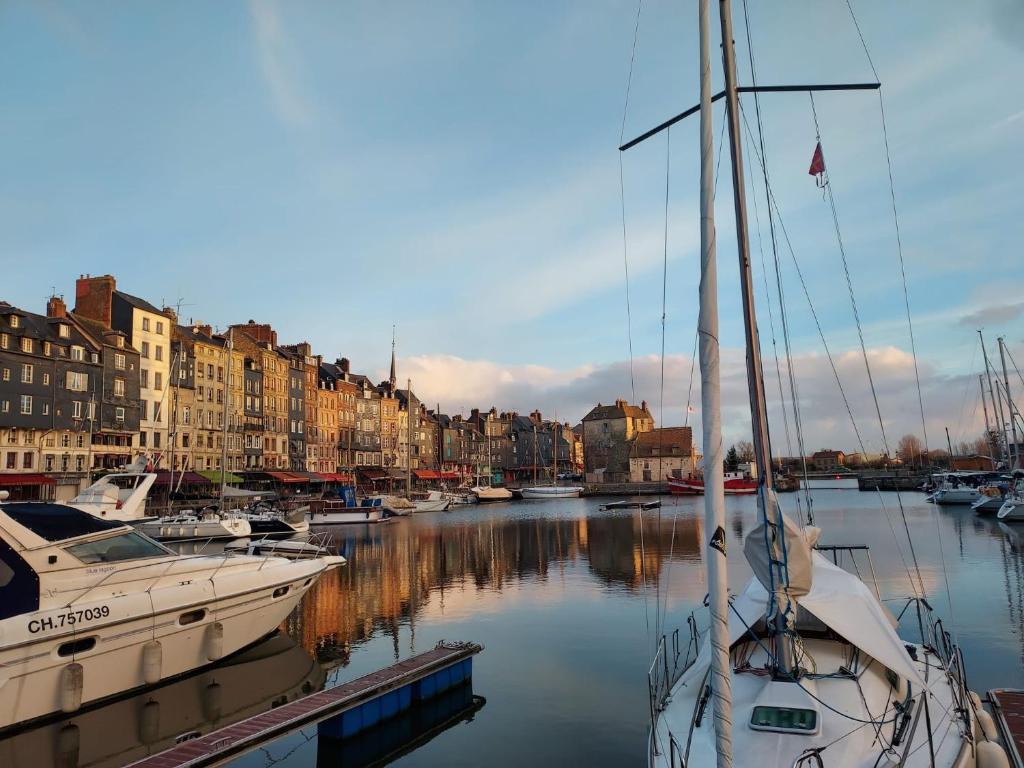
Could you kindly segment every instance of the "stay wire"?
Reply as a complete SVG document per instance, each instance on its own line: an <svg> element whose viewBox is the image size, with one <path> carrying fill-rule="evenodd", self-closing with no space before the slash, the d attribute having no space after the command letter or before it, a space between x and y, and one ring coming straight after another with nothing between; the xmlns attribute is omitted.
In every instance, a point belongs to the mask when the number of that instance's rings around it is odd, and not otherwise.
<svg viewBox="0 0 1024 768"><path fill-rule="evenodd" d="M666 347L667 286L670 184L671 150L671 127L666 132L665 181L662 294L661 319L661 342L659 404L659 418L664 426L665 355ZM660 591L660 573L656 583L656 637L660 638L662 633L662 619ZM664 431L659 432L658 482L662 482L663 475ZM661 526L661 508L659 504L657 515L657 534L660 540ZM666 612L667 610L667 588L666 590ZM643 511L642 505L640 511L641 519Z"/></svg>

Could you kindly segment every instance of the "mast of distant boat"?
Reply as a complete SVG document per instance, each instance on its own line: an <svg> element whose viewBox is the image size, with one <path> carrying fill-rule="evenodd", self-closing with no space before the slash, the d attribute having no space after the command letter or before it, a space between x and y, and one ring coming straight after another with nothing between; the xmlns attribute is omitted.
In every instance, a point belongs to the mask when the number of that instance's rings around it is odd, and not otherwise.
<svg viewBox="0 0 1024 768"><path fill-rule="evenodd" d="M228 421L229 411L229 402L231 395L232 363L231 357L233 348L233 329L229 328L228 334L225 345L227 359L226 364L227 373L225 383L222 413L222 443L220 497L221 508L225 508L225 494L227 466Z"/></svg>
<svg viewBox="0 0 1024 768"><path fill-rule="evenodd" d="M714 171L710 61L709 0L699 0L700 63L700 127L701 149L700 194L701 232L701 276L699 296L700 305L698 322L704 454L705 458L705 561L707 566L713 708L718 768L732 768L731 675L729 652L727 564L725 541L724 478L721 429L719 330L717 294L717 271L714 214Z"/></svg>
<svg viewBox="0 0 1024 768"><path fill-rule="evenodd" d="M1006 361L1004 338L998 336L998 342L1003 373L1003 384L1006 397L1009 414L1012 440L1012 447L1009 453L1010 469L1017 469L1020 465L1019 446L1016 425L1015 407L1010 392Z"/></svg>
<svg viewBox="0 0 1024 768"><path fill-rule="evenodd" d="M993 433L989 417L987 400L985 394L984 377L980 374L978 375L986 429L986 439L993 470L996 466L996 462L992 442Z"/></svg>
<svg viewBox="0 0 1024 768"><path fill-rule="evenodd" d="M412 404L411 377L407 381L407 452L406 495L411 497L412 489L412 457L413 435L413 413Z"/></svg>
<svg viewBox="0 0 1024 768"><path fill-rule="evenodd" d="M993 384L991 370L983 337L982 330L977 331L983 354L983 361L989 388L990 401L993 407L993 418L997 427L997 433L1001 459L1009 465L1008 443L1005 439L1005 422L1002 407L1002 400Z"/></svg>

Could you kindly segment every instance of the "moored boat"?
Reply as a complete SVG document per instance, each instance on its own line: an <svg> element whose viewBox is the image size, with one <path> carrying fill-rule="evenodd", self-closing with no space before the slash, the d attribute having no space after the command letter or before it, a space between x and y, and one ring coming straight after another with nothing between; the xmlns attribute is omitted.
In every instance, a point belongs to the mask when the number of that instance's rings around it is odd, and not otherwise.
<svg viewBox="0 0 1024 768"><path fill-rule="evenodd" d="M103 519L126 522L133 524L155 520L155 516L146 516L147 496L157 477L154 472L146 472L144 459L134 465L127 467L124 472L111 473L102 477L81 492L66 504Z"/></svg>
<svg viewBox="0 0 1024 768"><path fill-rule="evenodd" d="M311 510L309 517L310 524L315 525L355 524L378 523L393 519L383 506L380 500L364 499L363 504L348 506L344 500L329 500Z"/></svg>
<svg viewBox="0 0 1024 768"><path fill-rule="evenodd" d="M222 513L211 507L197 512L188 510L181 513L138 525L137 528L151 538L158 540L226 539L241 538L251 535L252 529L250 522L245 516L234 513Z"/></svg>
<svg viewBox="0 0 1024 768"><path fill-rule="evenodd" d="M725 473L725 494L730 495L751 495L757 493L757 481L749 478L739 472ZM677 478L669 477L667 481L670 493L677 495L704 495L704 480L699 478Z"/></svg>
<svg viewBox="0 0 1024 768"><path fill-rule="evenodd" d="M582 494L583 488L579 486L554 486L542 486L526 487L521 490L523 499L530 500L558 499L559 498L578 498Z"/></svg>
<svg viewBox="0 0 1024 768"><path fill-rule="evenodd" d="M509 489L498 486L478 486L471 487L470 491L480 503L496 502L509 500L513 498L513 494Z"/></svg>
<svg viewBox="0 0 1024 768"><path fill-rule="evenodd" d="M73 507L59 504L0 503L0 559L8 575L0 602L0 729L58 712L73 713L85 705L206 666L245 647L274 631L322 573L341 564L343 559L328 557L293 562L282 558L220 555L182 556L175 553L126 524L101 520Z"/></svg>

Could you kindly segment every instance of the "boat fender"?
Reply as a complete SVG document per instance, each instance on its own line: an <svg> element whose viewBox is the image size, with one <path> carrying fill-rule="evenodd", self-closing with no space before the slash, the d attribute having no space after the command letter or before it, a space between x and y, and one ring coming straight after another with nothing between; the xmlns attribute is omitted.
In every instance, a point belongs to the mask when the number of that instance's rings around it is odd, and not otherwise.
<svg viewBox="0 0 1024 768"><path fill-rule="evenodd" d="M207 659L214 662L223 656L223 646L224 628L222 622L214 622L207 625L206 630L205 644Z"/></svg>
<svg viewBox="0 0 1024 768"><path fill-rule="evenodd" d="M976 753L976 764L977 768L1010 768L1010 764L1005 751L1000 745L990 741L978 743Z"/></svg>
<svg viewBox="0 0 1024 768"><path fill-rule="evenodd" d="M973 691L968 691L968 694L973 706L974 711L979 711L983 709L982 701L977 693Z"/></svg>
<svg viewBox="0 0 1024 768"><path fill-rule="evenodd" d="M998 741L999 736L996 724L991 714L983 709L979 709L975 714L983 735L988 741L993 742Z"/></svg>
<svg viewBox="0 0 1024 768"><path fill-rule="evenodd" d="M214 680L204 689L203 696L203 713L208 722L214 722L220 720L222 712L223 693L223 689L221 685Z"/></svg>
<svg viewBox="0 0 1024 768"><path fill-rule="evenodd" d="M66 713L71 713L76 711L81 707L84 684L84 669L80 663L74 662L64 667L61 672L60 679L60 698L61 710Z"/></svg>
<svg viewBox="0 0 1024 768"><path fill-rule="evenodd" d="M78 726L72 723L61 728L57 735L55 747L56 751L54 764L59 768L77 768L80 764L80 731Z"/></svg>
<svg viewBox="0 0 1024 768"><path fill-rule="evenodd" d="M139 727L139 740L141 744L149 746L154 744L159 740L160 734L160 703L156 701L150 700L145 703L140 714Z"/></svg>
<svg viewBox="0 0 1024 768"><path fill-rule="evenodd" d="M162 646L159 640L152 640L143 645L143 680L148 685L152 685L158 682L162 676Z"/></svg>

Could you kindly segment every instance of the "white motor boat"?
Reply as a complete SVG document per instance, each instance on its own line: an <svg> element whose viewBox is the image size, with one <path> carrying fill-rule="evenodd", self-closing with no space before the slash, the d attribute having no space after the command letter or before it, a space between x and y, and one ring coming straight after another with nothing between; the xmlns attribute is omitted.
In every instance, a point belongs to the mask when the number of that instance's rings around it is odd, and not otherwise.
<svg viewBox="0 0 1024 768"><path fill-rule="evenodd" d="M459 506L472 505L478 503L478 499L473 493L469 492L431 490L427 494L427 500L431 501L446 500L450 501L452 506Z"/></svg>
<svg viewBox="0 0 1024 768"><path fill-rule="evenodd" d="M981 498L981 491L977 488L977 483L984 478L984 474L967 472L950 472L933 476L935 487L928 501L942 505L972 505Z"/></svg>
<svg viewBox="0 0 1024 768"><path fill-rule="evenodd" d="M0 573L4 574L0 607L0 729L57 713L70 714L91 703L196 670L248 646L272 632L287 617L321 574L345 562L340 558L328 557L297 561L280 558L223 555L179 556L126 524L102 520L70 506L54 503L0 503Z"/></svg>
<svg viewBox="0 0 1024 768"><path fill-rule="evenodd" d="M330 555L330 550L317 541L311 540L283 540L268 538L261 538L230 543L224 547L225 553L282 557L290 559L305 559ZM342 565L346 562L343 557Z"/></svg>
<svg viewBox="0 0 1024 768"><path fill-rule="evenodd" d="M406 516L417 510L414 504L408 500L402 497L389 494L379 494L366 497L367 500L373 502L379 502L380 506L388 513L394 516Z"/></svg>
<svg viewBox="0 0 1024 768"><path fill-rule="evenodd" d="M310 507L304 506L287 512L277 509L270 505L262 503L241 511L237 514L249 522L252 535L262 537L273 537L288 536L308 532L309 524L307 516Z"/></svg>
<svg viewBox="0 0 1024 768"><path fill-rule="evenodd" d="M513 492L506 488L495 486L473 486L470 491L480 503L503 501L509 500L513 498Z"/></svg>
<svg viewBox="0 0 1024 768"><path fill-rule="evenodd" d="M1008 484L993 484L980 487L979 491L980 495L979 499L971 505L972 510L979 515L990 515L997 514L1000 510L1008 495Z"/></svg>
<svg viewBox="0 0 1024 768"><path fill-rule="evenodd" d="M159 540L227 539L249 537L252 532L251 524L245 516L234 513L224 513L214 510L202 510L198 512L186 511L137 526L139 530L154 539Z"/></svg>
<svg viewBox="0 0 1024 768"><path fill-rule="evenodd" d="M434 512L441 512L446 511L451 507L453 502L448 499L431 499L412 500L412 503L417 513Z"/></svg>
<svg viewBox="0 0 1024 768"><path fill-rule="evenodd" d="M579 498L584 488L577 486L536 486L523 488L521 491L523 498L529 500L555 499L562 498Z"/></svg>
<svg viewBox="0 0 1024 768"><path fill-rule="evenodd" d="M134 524L155 520L156 516L146 516L146 503L148 494L157 477L155 473L134 470L105 475L69 501L68 505L103 519L126 522Z"/></svg>
<svg viewBox="0 0 1024 768"><path fill-rule="evenodd" d="M333 500L325 502L319 509L314 508L309 515L309 522L314 525L357 524L378 523L393 519L383 506L379 499L375 500L366 499L361 506L347 506L343 500Z"/></svg>

